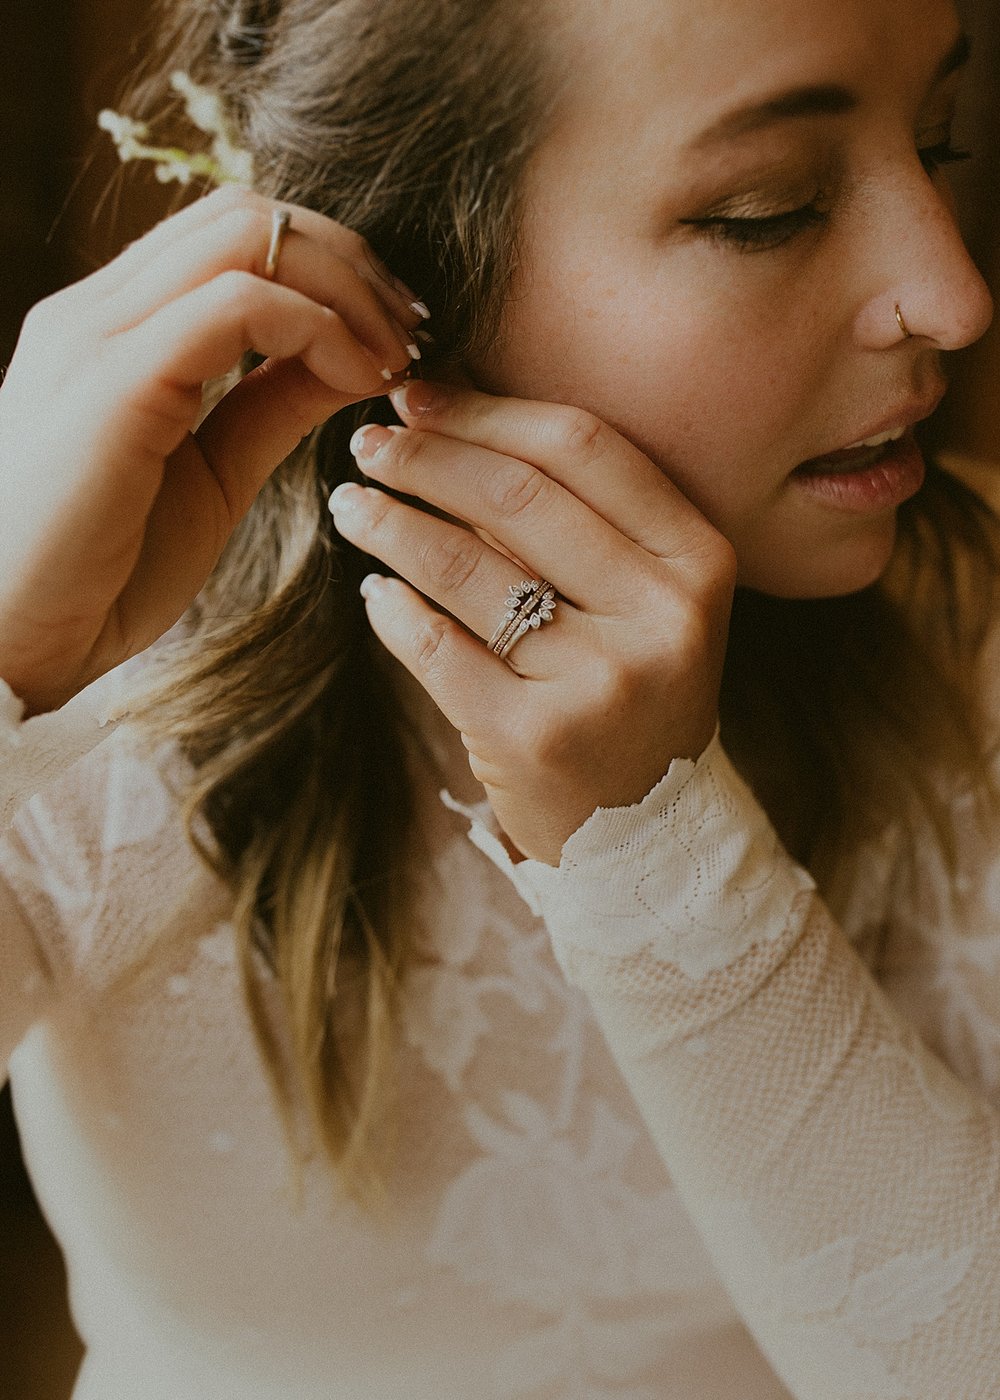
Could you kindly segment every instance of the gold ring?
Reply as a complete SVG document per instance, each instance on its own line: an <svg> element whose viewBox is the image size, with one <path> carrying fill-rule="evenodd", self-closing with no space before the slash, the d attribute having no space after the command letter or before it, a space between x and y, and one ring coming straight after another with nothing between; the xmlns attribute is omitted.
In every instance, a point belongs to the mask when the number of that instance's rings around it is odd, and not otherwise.
<svg viewBox="0 0 1000 1400"><path fill-rule="evenodd" d="M905 339L912 338L912 334L908 328L902 313L900 305L897 303L895 306L895 317Z"/></svg>
<svg viewBox="0 0 1000 1400"><path fill-rule="evenodd" d="M274 209L272 213L271 231L270 240L266 256L263 275L267 280L274 280L275 278L283 244L291 225L291 214L285 209Z"/></svg>

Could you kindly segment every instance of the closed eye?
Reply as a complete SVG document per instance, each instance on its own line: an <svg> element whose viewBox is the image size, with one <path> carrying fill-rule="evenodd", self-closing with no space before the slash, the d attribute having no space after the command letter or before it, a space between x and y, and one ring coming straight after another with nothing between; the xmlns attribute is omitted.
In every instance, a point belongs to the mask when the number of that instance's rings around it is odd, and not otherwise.
<svg viewBox="0 0 1000 1400"><path fill-rule="evenodd" d="M684 220L680 222L700 230L710 237L743 251L763 251L780 247L801 233L826 222L830 214L814 201L806 205L784 213L756 218L725 216L715 216L694 220Z"/></svg>

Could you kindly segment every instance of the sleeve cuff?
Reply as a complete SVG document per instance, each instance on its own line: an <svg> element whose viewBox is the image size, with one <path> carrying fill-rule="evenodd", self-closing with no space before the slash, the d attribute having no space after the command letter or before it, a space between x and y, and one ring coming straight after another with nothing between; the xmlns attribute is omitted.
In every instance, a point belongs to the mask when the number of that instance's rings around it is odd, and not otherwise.
<svg viewBox="0 0 1000 1400"><path fill-rule="evenodd" d="M643 801L630 807L599 809L565 842L558 868L531 859L514 865L499 839L488 805L466 809L446 798L449 806L471 818L470 838L514 884L532 911L546 922L557 956L565 968L570 950L622 957L656 948L657 958L674 964L690 979L699 980L739 959L755 942L777 938L788 926L793 902L815 886L809 875L784 852L768 818L729 760L717 734L697 761L677 759Z"/></svg>

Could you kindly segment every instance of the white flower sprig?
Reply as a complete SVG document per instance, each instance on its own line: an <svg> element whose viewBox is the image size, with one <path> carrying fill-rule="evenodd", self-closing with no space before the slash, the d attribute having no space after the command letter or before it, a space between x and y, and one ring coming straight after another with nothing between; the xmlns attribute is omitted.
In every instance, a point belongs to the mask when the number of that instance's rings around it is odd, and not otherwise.
<svg viewBox="0 0 1000 1400"><path fill-rule="evenodd" d="M250 187L253 182L253 163L251 155L237 145L219 97L215 92L194 82L187 73L177 71L170 76L171 87L182 96L187 115L194 126L213 138L210 152L189 152L179 147L166 147L149 144L150 131L147 125L132 118L107 109L100 111L97 125L111 135L122 163L137 160L154 160L156 178L164 184L175 180L186 186L194 176L202 176L217 184L233 183Z"/></svg>

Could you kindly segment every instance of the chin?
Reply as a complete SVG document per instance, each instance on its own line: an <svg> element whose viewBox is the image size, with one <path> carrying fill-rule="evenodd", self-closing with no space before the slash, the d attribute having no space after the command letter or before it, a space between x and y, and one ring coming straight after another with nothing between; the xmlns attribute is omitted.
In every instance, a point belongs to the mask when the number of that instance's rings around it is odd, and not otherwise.
<svg viewBox="0 0 1000 1400"><path fill-rule="evenodd" d="M863 538L847 540L806 553L763 561L739 570L738 585L776 597L804 600L847 596L871 587L885 575L893 557L896 540L896 520L894 511L890 522L884 527L866 534Z"/></svg>

